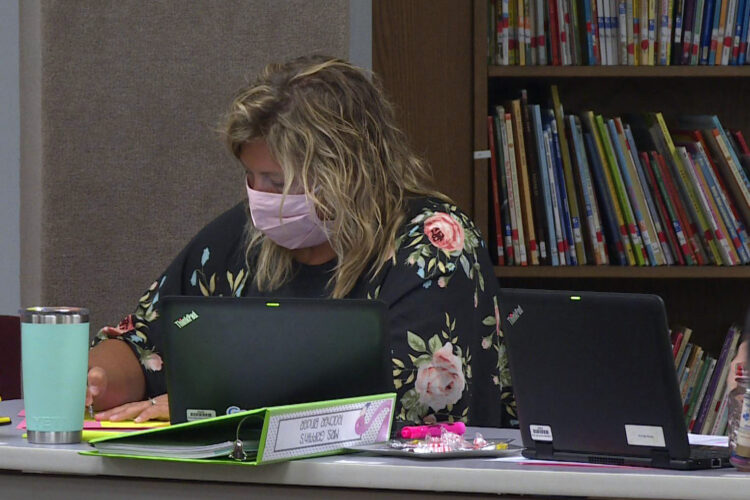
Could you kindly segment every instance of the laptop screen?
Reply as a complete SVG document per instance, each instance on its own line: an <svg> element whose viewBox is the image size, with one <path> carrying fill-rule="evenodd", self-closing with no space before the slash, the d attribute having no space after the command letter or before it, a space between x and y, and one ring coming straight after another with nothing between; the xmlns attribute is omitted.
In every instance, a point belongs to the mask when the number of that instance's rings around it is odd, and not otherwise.
<svg viewBox="0 0 750 500"><path fill-rule="evenodd" d="M175 423L263 407L325 400L390 392L394 391L390 369L385 305L380 301L339 299L292 299L193 297L162 297L160 323L165 335L164 353L171 421Z"/></svg>
<svg viewBox="0 0 750 500"><path fill-rule="evenodd" d="M524 446L541 458L551 458L557 452L619 456L649 456L656 450L666 450L671 457L686 458L690 453L669 338L666 314L662 300L656 295L509 289L501 290L502 329L507 343L510 365Z"/></svg>

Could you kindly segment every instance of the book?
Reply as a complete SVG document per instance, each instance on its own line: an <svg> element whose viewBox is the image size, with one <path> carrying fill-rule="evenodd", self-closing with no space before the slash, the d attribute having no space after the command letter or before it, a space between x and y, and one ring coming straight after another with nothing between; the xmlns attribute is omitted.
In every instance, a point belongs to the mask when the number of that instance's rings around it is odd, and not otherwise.
<svg viewBox="0 0 750 500"><path fill-rule="evenodd" d="M646 206L651 225L651 229L656 235L656 244L661 252L659 259L662 264L672 265L674 263L663 225L657 206L648 182L641 158L629 125L623 127L625 138L625 144L629 151L632 164L640 191L640 195L645 201ZM617 121L622 125L619 117Z"/></svg>
<svg viewBox="0 0 750 500"><path fill-rule="evenodd" d="M560 222L564 237L564 247L567 263L571 265L578 265L577 254L575 248L575 241L573 221L571 217L562 159L561 144L559 140L560 134L564 135L564 131L558 130L556 121L553 110L547 110L548 116L548 121L551 132L551 139L550 143L554 168L555 189L558 197Z"/></svg>
<svg viewBox="0 0 750 500"><path fill-rule="evenodd" d="M716 176L717 171L713 160L706 150L706 146L700 131L683 131L676 134L680 142L686 145L696 158L696 166L700 168L705 182L710 193L716 209L720 215L719 219L731 244L739 259L744 263L750 262L750 249L747 245L747 236L742 226L736 216L736 212L727 194L722 181Z"/></svg>
<svg viewBox="0 0 750 500"><path fill-rule="evenodd" d="M702 380L700 390L695 400L691 405L688 418L689 422L688 425L688 429L692 433L699 410L706 393L711 380L712 375L716 365L717 359L710 356L708 366Z"/></svg>
<svg viewBox="0 0 750 500"><path fill-rule="evenodd" d="M505 112L502 106L496 106L495 125L495 129L497 137L496 145L500 154L498 160L503 160L498 163L498 175L500 183L499 193L501 202L501 218L503 225L503 234L504 252L506 265L513 265L515 258L512 235L511 215L514 215L514 210L510 204L509 197L508 186L510 167L510 160L508 156L508 146L507 137L505 129Z"/></svg>
<svg viewBox="0 0 750 500"><path fill-rule="evenodd" d="M723 179L733 197L741 215L746 229L750 223L750 181L741 166L739 159L729 145L727 136L717 116L713 115L686 115L678 118L678 123L681 128L701 131Z"/></svg>
<svg viewBox="0 0 750 500"><path fill-rule="evenodd" d="M682 361L683 355L687 345L688 344L692 334L692 329L688 327L684 326L675 326L675 331L682 333L682 339L681 344L679 348L675 357L675 362L676 368L679 373L679 367Z"/></svg>
<svg viewBox="0 0 750 500"><path fill-rule="evenodd" d="M608 173L608 169L605 165L606 162L596 128L593 112L588 111L581 116L586 131L584 137L591 161L592 171L597 188L596 190L600 204L603 208L603 213L608 230L607 239L611 244L612 248L610 253L611 259L621 265L629 265L632 258L632 248L627 244L628 237L620 209L617 203Z"/></svg>
<svg viewBox="0 0 750 500"><path fill-rule="evenodd" d="M710 432L717 416L726 383L727 374L733 358L735 354L739 339L741 335L741 330L735 326L729 329L727 335L730 339L728 350L723 363L721 364L719 372L719 377L713 391L711 400L707 409L707 413L706 418L701 428L701 433L705 434Z"/></svg>
<svg viewBox="0 0 750 500"><path fill-rule="evenodd" d="M670 215L665 201L663 197L663 192L661 187L657 182L647 153L640 152L641 162L649 191L652 193L660 217L664 233L668 242L669 252L665 251L666 256L671 253L673 262L681 265L685 265L681 244L678 239L674 221Z"/></svg>
<svg viewBox="0 0 750 500"><path fill-rule="evenodd" d="M339 454L348 446L369 444L384 441L389 437L396 397L395 393L256 409L154 429L95 439L89 442L96 449L82 454L104 456L207 463L239 464L252 466L306 457ZM234 458L226 455L231 451Z"/></svg>
<svg viewBox="0 0 750 500"><path fill-rule="evenodd" d="M563 266L568 264L567 249L567 242L561 219L561 205L555 171L554 148L550 122L547 120L544 125L545 162L547 166L547 179L549 187L550 196L554 225L554 231L559 265Z"/></svg>
<svg viewBox="0 0 750 500"><path fill-rule="evenodd" d="M722 348L709 384L697 415L692 431L699 434L702 433L706 423L709 417L710 411L713 407L712 401L716 398L721 397L715 393L720 392L724 385L726 376L725 371L725 367L730 363L731 359L729 355L734 338L731 328L725 336Z"/></svg>
<svg viewBox="0 0 750 500"><path fill-rule="evenodd" d="M652 152L652 158L651 165L669 213L686 264L690 265L702 263L696 254L696 246L698 242L692 235L690 226L675 189L671 181L671 177L665 162L662 156L656 152Z"/></svg>
<svg viewBox="0 0 750 500"><path fill-rule="evenodd" d="M503 143L506 160L506 174L508 205L510 213L512 244L513 249L514 263L518 265L526 265L526 259L525 246L523 242L523 236L522 219L520 211L521 206L517 178L515 144L511 114L506 112L504 120L505 124L504 129L504 143Z"/></svg>
<svg viewBox="0 0 750 500"><path fill-rule="evenodd" d="M675 331L671 331L671 342L673 353L673 357L675 361L675 365L677 365L677 355L682 344L683 333L680 329Z"/></svg>
<svg viewBox="0 0 750 500"><path fill-rule="evenodd" d="M622 173L626 188L643 241L651 265L665 265L666 261L662 252L653 218L644 193L644 187L640 181L636 164L638 160L637 155L633 154L621 120L615 117L609 124L611 133L617 138L617 145L618 155L622 154Z"/></svg>
<svg viewBox="0 0 750 500"><path fill-rule="evenodd" d="M572 229L573 242L575 250L576 260L578 264L582 265L586 263L586 259L584 251L582 238L579 205L576 194L575 183L570 154L570 148L566 138L563 107L559 95L558 89L556 85L551 85L550 90L554 113L558 131L558 137L562 162L562 167L567 201Z"/></svg>
<svg viewBox="0 0 750 500"><path fill-rule="evenodd" d="M549 180L548 175L549 170L547 164L546 143L545 132L542 123L540 106L535 104L530 105L534 131L537 157L537 164L539 168L540 189L542 196L544 208L544 222L546 226L547 248L549 253L551 265L555 266L559 265L559 260L555 228L555 224Z"/></svg>
<svg viewBox="0 0 750 500"><path fill-rule="evenodd" d="M614 190L614 194L622 212L630 243L632 250L633 261L630 265L637 265L641 266L646 264L645 253L642 242L640 233L636 224L631 204L628 198L618 163L615 155L612 138L602 116L597 114L596 121L600 134L609 169L609 173L612 180L611 186Z"/></svg>
<svg viewBox="0 0 750 500"><path fill-rule="evenodd" d="M524 137L524 127L522 121L522 112L520 99L515 99L511 101L511 113L514 126L514 138L516 146L516 163L520 197L522 221L518 228L523 228L523 236L519 231L519 238L523 238L524 245L526 252L527 263L531 265L539 265L539 253L536 242L534 222L532 208L531 191L528 171L526 147ZM522 257L521 265L524 265Z"/></svg>
<svg viewBox="0 0 750 500"><path fill-rule="evenodd" d="M568 115L570 136L575 158L574 163L577 167L576 176L580 198L583 202L585 210L591 254L596 265L607 264L607 257L599 208L597 202L583 139L582 127L579 117L572 115Z"/></svg>
<svg viewBox="0 0 750 500"><path fill-rule="evenodd" d="M532 118L526 90L521 90L521 104L523 117L524 139L527 155L527 163L531 194L533 218L533 222L536 245L538 248L536 260L532 260L532 264L549 264L549 257L547 252L546 231L544 220L543 198L541 191L536 139L536 135L533 130Z"/></svg>
<svg viewBox="0 0 750 500"><path fill-rule="evenodd" d="M498 158L498 150L495 145L494 121L492 115L487 118L488 124L488 140L491 154L490 161L490 178L491 190L493 205L493 216L496 241L496 252L498 265L505 265L503 241L503 229L500 208L501 204L499 192L499 180L497 168Z"/></svg>

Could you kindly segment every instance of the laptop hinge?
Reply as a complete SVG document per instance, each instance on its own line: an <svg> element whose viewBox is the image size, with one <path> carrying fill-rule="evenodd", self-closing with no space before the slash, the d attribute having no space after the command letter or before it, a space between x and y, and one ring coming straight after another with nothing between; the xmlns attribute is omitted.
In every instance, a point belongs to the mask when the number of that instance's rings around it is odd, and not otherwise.
<svg viewBox="0 0 750 500"><path fill-rule="evenodd" d="M651 455L652 465L656 467L664 467L669 465L671 461L671 458L668 451L665 449L653 449Z"/></svg>

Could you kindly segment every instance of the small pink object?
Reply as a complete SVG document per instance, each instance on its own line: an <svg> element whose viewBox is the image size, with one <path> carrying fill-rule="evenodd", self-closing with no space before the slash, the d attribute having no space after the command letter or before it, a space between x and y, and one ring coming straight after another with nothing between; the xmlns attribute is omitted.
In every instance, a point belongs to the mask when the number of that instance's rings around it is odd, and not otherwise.
<svg viewBox="0 0 750 500"><path fill-rule="evenodd" d="M455 422L453 423L439 423L434 425L418 426L406 426L401 429L401 437L407 439L422 439L428 436L440 437L443 429L458 435L464 434L466 429L464 422Z"/></svg>

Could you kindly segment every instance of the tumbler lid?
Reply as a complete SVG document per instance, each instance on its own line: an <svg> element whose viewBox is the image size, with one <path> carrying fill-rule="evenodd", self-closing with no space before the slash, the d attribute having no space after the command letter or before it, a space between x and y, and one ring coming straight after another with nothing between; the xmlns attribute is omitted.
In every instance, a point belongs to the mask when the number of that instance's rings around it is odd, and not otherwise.
<svg viewBox="0 0 750 500"><path fill-rule="evenodd" d="M88 309L79 307L28 307L19 311L22 323L45 324L66 324L89 323L89 313Z"/></svg>

